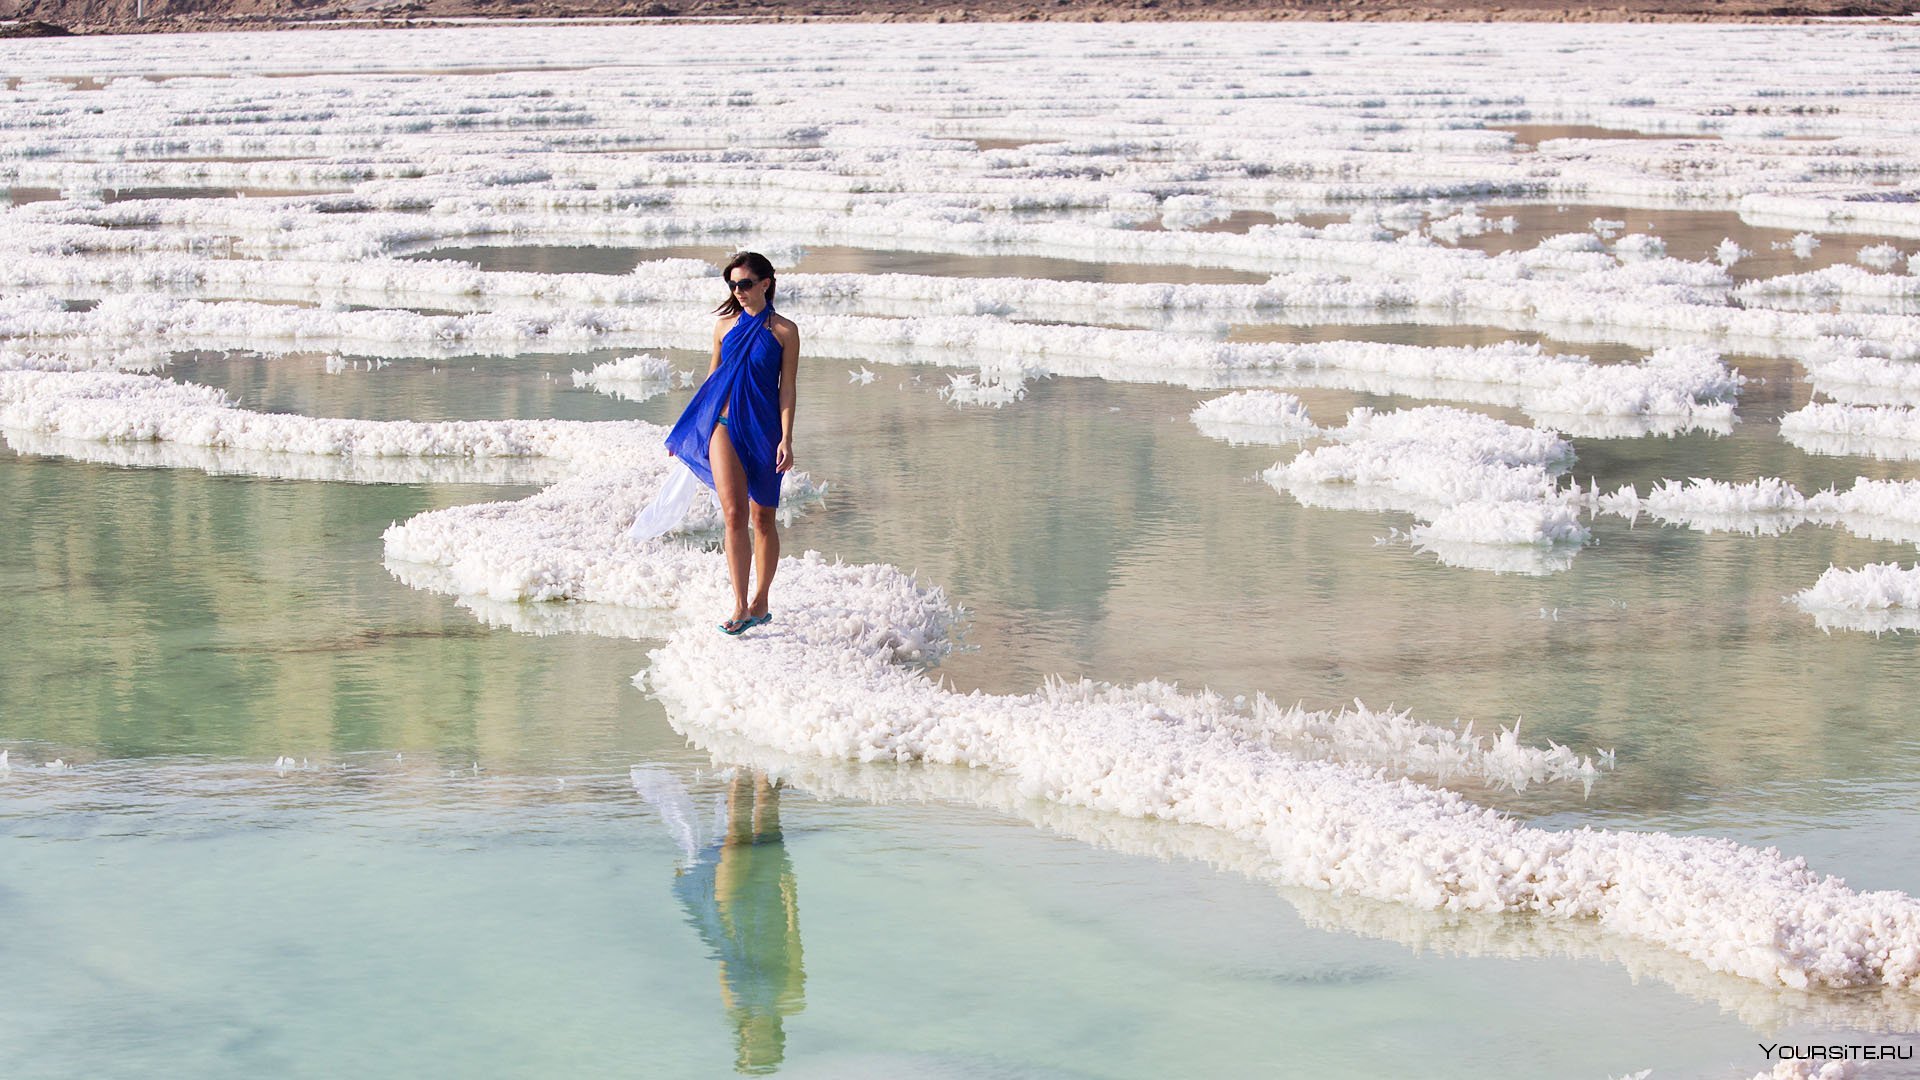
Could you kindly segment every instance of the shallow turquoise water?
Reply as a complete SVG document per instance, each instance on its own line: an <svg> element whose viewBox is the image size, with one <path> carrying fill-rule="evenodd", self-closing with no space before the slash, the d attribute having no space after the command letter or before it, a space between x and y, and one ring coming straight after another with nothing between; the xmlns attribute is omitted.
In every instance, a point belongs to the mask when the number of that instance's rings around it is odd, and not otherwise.
<svg viewBox="0 0 1920 1080"><path fill-rule="evenodd" d="M406 589L380 568L380 529L434 506L523 495L529 488L299 483L7 454L0 456L0 619L15 629L0 660L0 739L17 764L0 782L0 1029L14 1031L9 1075L414 1075L433 1068L484 1074L930 1076L1211 1076L1263 1069L1348 1076L1750 1075L1762 1066L1755 1039L1823 1037L1909 1015L1868 1001L1767 991L1586 928L1439 917L1273 888L1243 851L1195 832L1005 803L949 772L791 763L778 842L686 853L664 812L635 793L626 769L653 763L684 784L705 830L762 759L749 748L693 746L627 677L645 665L646 642L489 630L449 597ZM1208 441L1184 417L1201 393L1056 378L1004 409L957 409L938 400L939 371L881 367L872 386L850 385L842 362L806 367L801 462L834 487L788 534L788 545L917 568L970 610L969 646L942 669L959 686L1028 690L1048 675L1175 679L1328 707L1352 697L1488 726L1524 717L1528 741L1619 748L1619 768L1592 788L1469 793L1556 827L1599 824L1706 832L1781 846L1864 887L1918 889L1911 637L1824 636L1781 599L1828 565L1905 556L1905 549L1815 528L1773 538L1701 534L1604 518L1569 572L1541 579L1444 568L1400 545L1375 546L1399 515L1307 511L1250 478L1288 451ZM574 389L565 374L606 356L480 358L327 374L321 356L179 358L174 376L221 386L254 409L375 417L672 417L686 390L634 404ZM1811 458L1779 442L1766 417L1793 404L1788 390L1730 435L1578 442L1578 473L1612 484L1671 475L1785 475L1804 485L1891 469L1865 461ZM723 899L764 928L737 947L702 934ZM682 874L744 859L755 869L691 904ZM1386 399L1310 390L1316 419Z"/></svg>

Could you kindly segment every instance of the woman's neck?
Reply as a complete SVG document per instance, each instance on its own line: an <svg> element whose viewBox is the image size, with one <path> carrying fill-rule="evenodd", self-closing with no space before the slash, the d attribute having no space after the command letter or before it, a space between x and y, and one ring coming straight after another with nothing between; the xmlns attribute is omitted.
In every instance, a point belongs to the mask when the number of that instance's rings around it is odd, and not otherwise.
<svg viewBox="0 0 1920 1080"><path fill-rule="evenodd" d="M758 317L765 309L767 305L764 302L757 306L752 305L742 302L741 306L746 315L753 317Z"/></svg>

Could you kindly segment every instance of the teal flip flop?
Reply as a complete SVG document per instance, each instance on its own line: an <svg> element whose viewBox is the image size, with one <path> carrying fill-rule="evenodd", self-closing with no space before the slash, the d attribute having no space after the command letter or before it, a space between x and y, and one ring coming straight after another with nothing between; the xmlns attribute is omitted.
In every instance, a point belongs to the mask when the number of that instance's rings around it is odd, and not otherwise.
<svg viewBox="0 0 1920 1080"><path fill-rule="evenodd" d="M717 626L721 632L730 636L738 636L751 626L756 624L752 617L738 619L728 619Z"/></svg>
<svg viewBox="0 0 1920 1080"><path fill-rule="evenodd" d="M771 622L773 617L770 611L766 613L758 616L749 616L744 622L741 630L749 629L753 627L766 624Z"/></svg>

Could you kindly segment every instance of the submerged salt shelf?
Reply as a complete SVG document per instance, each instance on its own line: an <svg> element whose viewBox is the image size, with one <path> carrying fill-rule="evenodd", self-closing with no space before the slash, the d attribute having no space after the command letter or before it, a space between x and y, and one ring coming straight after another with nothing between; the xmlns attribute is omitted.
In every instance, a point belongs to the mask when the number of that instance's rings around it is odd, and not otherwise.
<svg viewBox="0 0 1920 1080"><path fill-rule="evenodd" d="M654 642L644 683L677 729L723 764L754 765L831 799L980 808L1131 854L1174 854L1284 885L1307 921L1418 947L1433 913L1505 927L1480 955L1600 959L1740 1014L1744 1022L1910 1029L1920 921L1909 883L1847 885L1771 848L1766 827L1639 828L1576 800L1617 789L1694 797L1663 774L1663 730L1609 741L1610 712L1673 713L1679 737L1708 722L1679 704L1706 696L1736 726L1751 690L1736 673L1675 661L1646 701L1603 667L1533 700L1524 731L1499 695L1449 725L1444 669L1532 671L1585 656L1561 627L1606 625L1632 640L1676 607L1700 609L1691 625L1779 661L1822 647L1884 660L1903 641L1817 631L1915 629L1914 544L1915 265L1920 252L1920 124L1900 39L1866 28L1517 28L1495 43L1464 27L809 27L487 28L426 33L458 79L422 78L380 35L334 34L325 60L282 38L253 39L225 78L143 79L204 67L199 40L55 42L24 57L0 112L0 183L21 194L0 211L0 426L12 451L66 462L391 485L548 484L539 494L470 506L458 491L407 506L343 541L409 586L458 598L462 624ZM820 410L819 442L873 454L843 505L800 475L787 485L798 534L835 539L784 563L773 625L741 642L711 632L725 577L705 537L635 546L624 529L670 469L657 443L707 354L719 259L745 245L774 256L785 310L840 395ZM1255 560L1298 564L1290 578L1253 575L1225 604L1270 633L1271 654L1208 658L1205 634L1143 624L1175 576L1168 546L1213 579ZM993 560L1022 565L1034 612L1132 620L1141 669L1102 670L1112 647L1068 635L1044 681L1003 659L1041 638L977 570ZM1317 606L1390 642L1460 638L1453 662L1398 671L1261 609ZM9 785L126 784L120 768L44 738L0 748ZM1659 587L1596 585L1727 543L1768 573L1664 577ZM1213 499L1218 487L1280 524L1251 546ZM968 635L996 639L999 679L969 668ZM679 804L614 769L628 803ZM1105 432L1103 472L1067 451ZM840 492L847 461L802 453ZM1047 501L1058 521L1010 511L1010 498ZM587 682L631 671L632 659L572 673ZM1347 667L1389 696L1343 694ZM1912 731L1888 724L1882 770ZM1099 409L1089 385L1139 394ZM246 781L203 804L257 800ZM1043 493L1004 469L1059 476ZM1694 530L1629 529L1639 514Z"/></svg>

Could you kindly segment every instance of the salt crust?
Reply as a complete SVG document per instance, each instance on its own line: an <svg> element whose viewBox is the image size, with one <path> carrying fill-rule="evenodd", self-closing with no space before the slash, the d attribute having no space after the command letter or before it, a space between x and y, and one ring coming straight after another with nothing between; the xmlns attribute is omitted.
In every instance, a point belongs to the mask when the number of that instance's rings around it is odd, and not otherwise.
<svg viewBox="0 0 1920 1080"><path fill-rule="evenodd" d="M1299 442L1317 435L1319 430L1312 422L1303 402L1293 395L1274 391L1249 390L1236 392L1205 401L1191 412L1190 419L1203 434L1235 445L1248 444L1282 445Z"/></svg>
<svg viewBox="0 0 1920 1080"><path fill-rule="evenodd" d="M1805 523L1837 526L1864 538L1920 543L1920 482L1859 478L1844 493L1831 488L1808 496L1781 478L1769 477L1746 483L1734 483L1696 478L1683 482L1667 479L1654 486L1644 498L1631 485L1595 498L1596 508L1631 518L1645 512L1662 521L1685 525L1706 532L1722 531L1772 535Z"/></svg>

